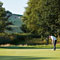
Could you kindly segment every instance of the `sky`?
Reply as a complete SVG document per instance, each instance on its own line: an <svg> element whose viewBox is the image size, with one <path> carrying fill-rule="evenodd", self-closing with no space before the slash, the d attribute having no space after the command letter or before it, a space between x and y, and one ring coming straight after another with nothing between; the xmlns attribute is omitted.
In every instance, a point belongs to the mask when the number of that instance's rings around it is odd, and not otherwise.
<svg viewBox="0 0 60 60"><path fill-rule="evenodd" d="M25 7L27 7L27 4L28 0L0 0L1 1L3 2L3 7L7 10L8 10L14 14L18 14L23 15L25 10Z"/></svg>

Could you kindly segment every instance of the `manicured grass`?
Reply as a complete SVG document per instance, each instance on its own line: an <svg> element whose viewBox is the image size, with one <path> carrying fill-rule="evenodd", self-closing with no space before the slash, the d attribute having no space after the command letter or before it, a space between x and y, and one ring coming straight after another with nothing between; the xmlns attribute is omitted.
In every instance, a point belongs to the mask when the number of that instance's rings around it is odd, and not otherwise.
<svg viewBox="0 0 60 60"><path fill-rule="evenodd" d="M19 45L7 46L8 47L4 46L6 47L0 47L0 60L60 60L60 45L58 43L57 45L57 50L55 51L52 50L53 46L54 45L36 45L32 46L31 45L29 46L25 45L23 46Z"/></svg>
<svg viewBox="0 0 60 60"><path fill-rule="evenodd" d="M55 51L54 51L51 49L0 49L0 60L60 60L60 49L58 49Z"/></svg>
<svg viewBox="0 0 60 60"><path fill-rule="evenodd" d="M52 49L53 47L54 46L50 44L48 45L17 45L5 46L0 46L0 49ZM56 45L57 49L60 49L60 44L58 44Z"/></svg>

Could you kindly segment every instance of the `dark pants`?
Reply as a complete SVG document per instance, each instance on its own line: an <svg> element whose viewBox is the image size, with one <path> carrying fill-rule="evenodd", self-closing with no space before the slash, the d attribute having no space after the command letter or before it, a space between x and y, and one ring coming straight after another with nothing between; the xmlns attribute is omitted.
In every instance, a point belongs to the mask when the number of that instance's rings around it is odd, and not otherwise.
<svg viewBox="0 0 60 60"><path fill-rule="evenodd" d="M54 40L54 50L56 50L56 46L57 40Z"/></svg>

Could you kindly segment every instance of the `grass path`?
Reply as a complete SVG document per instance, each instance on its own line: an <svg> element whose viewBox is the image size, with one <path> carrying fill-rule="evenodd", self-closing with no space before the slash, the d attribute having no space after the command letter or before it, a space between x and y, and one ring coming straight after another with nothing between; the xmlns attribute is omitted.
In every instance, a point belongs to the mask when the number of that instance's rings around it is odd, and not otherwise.
<svg viewBox="0 0 60 60"><path fill-rule="evenodd" d="M55 51L54 51L50 49L0 49L0 60L60 60L60 49L58 49Z"/></svg>

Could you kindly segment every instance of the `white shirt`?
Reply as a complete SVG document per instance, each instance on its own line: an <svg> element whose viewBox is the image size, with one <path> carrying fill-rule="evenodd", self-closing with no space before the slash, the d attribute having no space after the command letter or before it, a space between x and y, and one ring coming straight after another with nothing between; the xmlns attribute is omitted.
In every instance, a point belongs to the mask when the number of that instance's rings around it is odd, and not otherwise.
<svg viewBox="0 0 60 60"><path fill-rule="evenodd" d="M49 37L53 40L57 40L55 36L51 36Z"/></svg>

